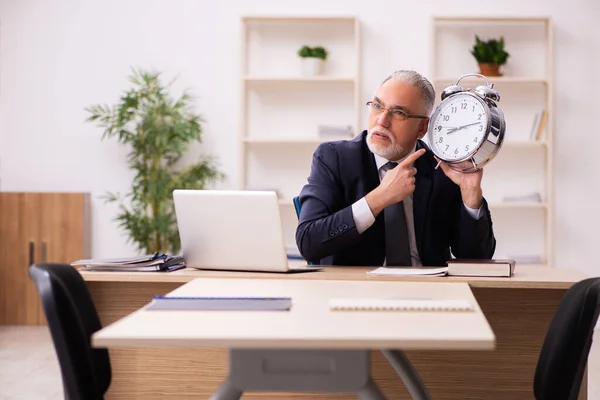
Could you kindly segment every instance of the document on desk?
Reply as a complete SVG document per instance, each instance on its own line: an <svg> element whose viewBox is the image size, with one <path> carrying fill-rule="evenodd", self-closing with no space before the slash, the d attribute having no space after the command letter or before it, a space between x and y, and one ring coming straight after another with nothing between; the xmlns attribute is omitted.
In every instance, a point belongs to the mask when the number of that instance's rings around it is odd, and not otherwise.
<svg viewBox="0 0 600 400"><path fill-rule="evenodd" d="M284 297L282 298L238 297L181 297L155 296L151 303L148 305L147 310L187 310L204 311L208 310L219 311L286 311L290 310L292 303L291 298Z"/></svg>
<svg viewBox="0 0 600 400"><path fill-rule="evenodd" d="M448 274L448 267L442 267L438 268L432 267L402 267L396 268L384 267L380 267L366 273L370 275L385 276L444 276Z"/></svg>
<svg viewBox="0 0 600 400"><path fill-rule="evenodd" d="M329 301L330 310L335 311L474 311L473 305L468 300L453 299L405 298L334 298Z"/></svg>

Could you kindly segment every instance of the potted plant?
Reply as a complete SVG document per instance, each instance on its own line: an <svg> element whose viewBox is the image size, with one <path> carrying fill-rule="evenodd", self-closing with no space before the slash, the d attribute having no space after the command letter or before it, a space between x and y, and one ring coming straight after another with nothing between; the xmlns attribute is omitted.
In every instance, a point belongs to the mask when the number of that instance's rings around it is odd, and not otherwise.
<svg viewBox="0 0 600 400"><path fill-rule="evenodd" d="M129 241L136 244L138 251L148 254L158 252L175 254L181 250L172 194L174 189L203 189L210 182L222 179L223 175L214 167L211 157L203 157L192 164L178 168L177 164L189 145L195 142L201 142L202 120L192 109L192 98L186 91L178 98L172 98L159 79L160 74L134 70L129 79L133 87L125 91L116 105L112 106L97 104L84 109L91 114L86 120L104 128L102 138L111 137L129 147L128 160L129 167L135 172L130 192L123 199L119 194L107 193L106 202L118 202L120 211L116 218L120 227L127 231Z"/></svg>
<svg viewBox="0 0 600 400"><path fill-rule="evenodd" d="M502 76L502 74L499 70L500 66L504 65L510 55L504 49L504 38L496 39L491 39L487 41L483 41L476 35L475 37L476 41L472 48L471 53L474 57L479 65L480 73L485 76Z"/></svg>
<svg viewBox="0 0 600 400"><path fill-rule="evenodd" d="M315 76L319 75L323 73L323 67L326 60L328 56L328 52L324 47L320 46L312 47L306 45L301 47L298 51L298 55L302 58L303 66L303 72L305 76Z"/></svg>

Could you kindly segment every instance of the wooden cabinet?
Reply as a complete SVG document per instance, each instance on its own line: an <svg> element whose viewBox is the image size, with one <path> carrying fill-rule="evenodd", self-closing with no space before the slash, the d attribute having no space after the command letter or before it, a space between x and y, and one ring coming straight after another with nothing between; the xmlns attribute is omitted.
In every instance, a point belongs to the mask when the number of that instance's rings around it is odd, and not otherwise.
<svg viewBox="0 0 600 400"><path fill-rule="evenodd" d="M48 262L69 263L78 259L90 257L90 195L86 193L66 193L0 192L0 324L11 325L44 325L45 321L39 296L28 274L30 264Z"/></svg>

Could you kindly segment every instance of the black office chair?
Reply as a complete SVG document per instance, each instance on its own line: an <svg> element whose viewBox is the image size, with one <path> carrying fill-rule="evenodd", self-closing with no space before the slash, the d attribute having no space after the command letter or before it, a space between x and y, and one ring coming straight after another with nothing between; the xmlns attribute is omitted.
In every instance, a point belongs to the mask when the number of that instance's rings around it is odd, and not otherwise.
<svg viewBox="0 0 600 400"><path fill-rule="evenodd" d="M90 342L92 334L102 327L94 304L85 282L77 270L70 265L60 264L34 264L29 269L29 275L34 283L41 298L43 308L58 359L62 377L65 400L102 400L110 385L111 379L111 368L108 349L93 349Z"/></svg>
<svg viewBox="0 0 600 400"><path fill-rule="evenodd" d="M536 400L576 400L580 389L592 341L594 329L597 322L600 310L600 278L588 278L577 283L567 290L556 311L551 322L541 350L534 378L534 393Z"/></svg>

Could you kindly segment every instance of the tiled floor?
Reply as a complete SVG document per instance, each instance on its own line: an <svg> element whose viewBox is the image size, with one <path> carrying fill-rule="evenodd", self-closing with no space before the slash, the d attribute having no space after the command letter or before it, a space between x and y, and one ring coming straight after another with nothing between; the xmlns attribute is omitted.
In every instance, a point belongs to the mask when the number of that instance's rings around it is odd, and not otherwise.
<svg viewBox="0 0 600 400"><path fill-rule="evenodd" d="M58 400L63 399L62 390L62 383L58 364L50 336L46 327L26 326L14 327L0 326L0 400Z"/></svg>
<svg viewBox="0 0 600 400"><path fill-rule="evenodd" d="M51 339L46 327L14 327L0 326L0 400L58 400L63 398L60 372ZM597 379L600 374L600 356L598 346L592 346L588 367L588 400L600 400L600 386ZM596 331L596 344L600 340Z"/></svg>

